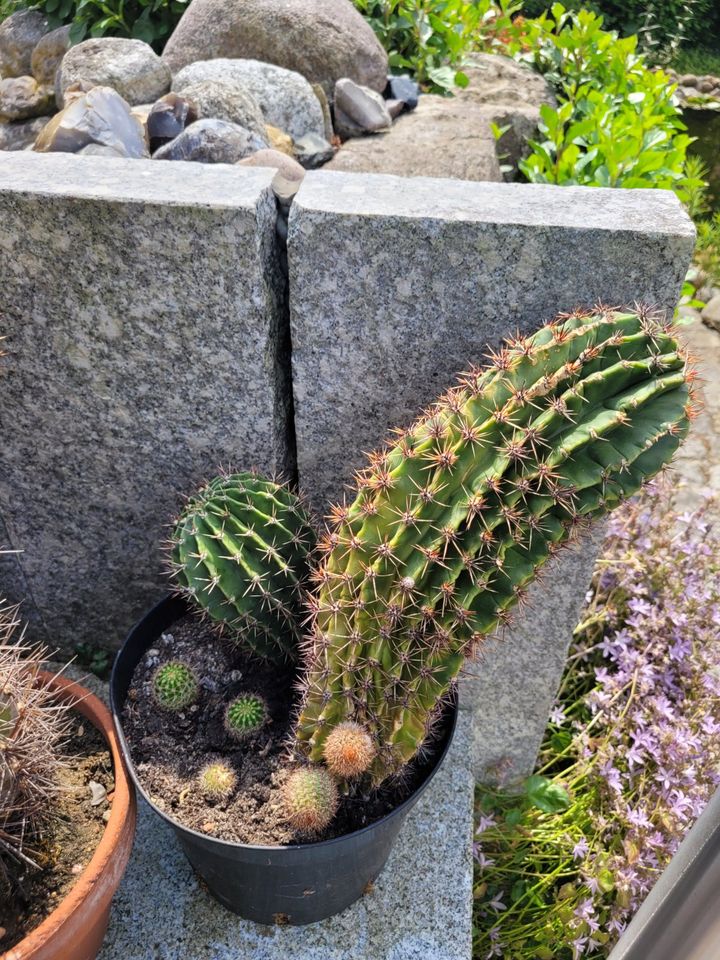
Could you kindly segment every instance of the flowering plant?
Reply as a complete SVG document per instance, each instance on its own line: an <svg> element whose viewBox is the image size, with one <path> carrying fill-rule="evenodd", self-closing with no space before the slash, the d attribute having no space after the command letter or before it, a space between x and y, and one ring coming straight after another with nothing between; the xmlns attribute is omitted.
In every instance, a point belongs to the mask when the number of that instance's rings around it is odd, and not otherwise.
<svg viewBox="0 0 720 960"><path fill-rule="evenodd" d="M661 482L611 516L607 541L544 740L536 771L521 791L481 788L478 795L476 910L476 957L545 960L606 956L720 782L720 539L707 520L707 507L691 515L673 513L669 484Z"/></svg>

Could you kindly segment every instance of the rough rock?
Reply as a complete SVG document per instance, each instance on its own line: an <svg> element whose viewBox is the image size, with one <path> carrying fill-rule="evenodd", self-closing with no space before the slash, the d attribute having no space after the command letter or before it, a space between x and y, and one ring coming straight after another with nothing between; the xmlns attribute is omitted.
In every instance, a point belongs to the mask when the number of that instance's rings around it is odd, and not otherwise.
<svg viewBox="0 0 720 960"><path fill-rule="evenodd" d="M249 59L214 59L193 63L181 70L173 77L172 90L184 94L187 88L200 82L217 81L230 85L242 93L249 95L257 102L265 122L284 130L295 139L311 132L321 136L324 132L324 123L321 106L310 85L300 74L271 64Z"/></svg>
<svg viewBox="0 0 720 960"><path fill-rule="evenodd" d="M51 119L43 129L35 144L35 152L65 152L76 153L91 143L111 148L120 156L131 158L141 158L148 155L143 126L132 114L129 105L116 91L108 87L96 87L88 92L79 94L59 113Z"/></svg>
<svg viewBox="0 0 720 960"><path fill-rule="evenodd" d="M33 76L23 76L0 80L0 122L18 121L41 116L48 116L54 112L55 108L54 88L46 86L40 86Z"/></svg>
<svg viewBox="0 0 720 960"><path fill-rule="evenodd" d="M263 149L240 161L240 165L249 166L271 167L277 171L272 182L273 190L278 200L287 208L298 190L306 172L304 168L296 161L285 154L273 149Z"/></svg>
<svg viewBox="0 0 720 960"><path fill-rule="evenodd" d="M324 168L349 172L390 173L408 177L425 176L470 180L502 180L495 148L495 141L487 118L479 105L437 95L423 95L416 110L399 116L388 132L349 140Z"/></svg>
<svg viewBox="0 0 720 960"><path fill-rule="evenodd" d="M151 152L156 150L182 133L186 127L195 122L198 118L197 108L195 102L187 98L174 93L168 93L154 104L149 111L145 120L145 124Z"/></svg>
<svg viewBox="0 0 720 960"><path fill-rule="evenodd" d="M389 98L403 102L408 110L412 110L417 106L420 94L420 90L418 84L408 76L390 76L388 79L388 84L386 92Z"/></svg>
<svg viewBox="0 0 720 960"><path fill-rule="evenodd" d="M339 135L343 138L388 130L392 124L392 119L381 94L366 87L361 86L346 78L342 78L336 82L334 97L336 128Z"/></svg>
<svg viewBox="0 0 720 960"><path fill-rule="evenodd" d="M70 48L62 61L56 80L56 94L58 105L64 105L64 91L75 82L84 82L96 86L112 87L132 106L157 100L170 90L171 74L167 64L162 61L149 45L139 40L109 37L86 40Z"/></svg>
<svg viewBox="0 0 720 960"><path fill-rule="evenodd" d="M39 83L54 86L56 74L62 60L70 46L70 40L69 36L71 27L69 25L59 27L43 36L32 51L31 70L33 75Z"/></svg>
<svg viewBox="0 0 720 960"><path fill-rule="evenodd" d="M324 124L324 136L328 141L332 140L334 133L333 120L328 98L322 85L318 84L312 84L312 89L320 103L323 114Z"/></svg>
<svg viewBox="0 0 720 960"><path fill-rule="evenodd" d="M199 81L182 86L182 96L190 99L196 104L199 119L217 119L241 125L262 137L266 135L263 113L254 97L231 79L216 78Z"/></svg>
<svg viewBox="0 0 720 960"><path fill-rule="evenodd" d="M400 100L391 99L385 101L386 107L392 119L395 119L403 113L406 109L406 104Z"/></svg>
<svg viewBox="0 0 720 960"><path fill-rule="evenodd" d="M709 300L701 312L702 322L708 327L720 333L720 295L716 295Z"/></svg>
<svg viewBox="0 0 720 960"><path fill-rule="evenodd" d="M336 154L336 148L323 137L315 134L308 134L294 140L294 155L305 169L314 169L324 164Z"/></svg>
<svg viewBox="0 0 720 960"><path fill-rule="evenodd" d="M194 161L204 163L218 163L233 164L253 153L268 146L266 141L253 132L237 124L215 119L203 119L195 122L169 143L162 147L153 154L153 160L164 160Z"/></svg>
<svg viewBox="0 0 720 960"><path fill-rule="evenodd" d="M25 76L31 74L32 54L35 47L49 28L45 16L38 10L31 9L14 12L0 24L0 78Z"/></svg>
<svg viewBox="0 0 720 960"><path fill-rule="evenodd" d="M461 103L474 104L487 119L501 127L509 127L497 142L497 150L503 163L513 168L507 172L507 179L515 179L518 161L529 154L528 139L536 136L541 104L555 104L553 92L546 80L537 72L505 56L489 54L474 54L463 68L470 82L466 88L458 90L455 96Z"/></svg>
<svg viewBox="0 0 720 960"><path fill-rule="evenodd" d="M39 117L29 120L6 123L0 123L0 151L13 151L22 150L32 145L48 121L47 117Z"/></svg>
<svg viewBox="0 0 720 960"><path fill-rule="evenodd" d="M265 135L271 148L290 157L294 157L294 149L292 137L278 128L271 125L265 125Z"/></svg>
<svg viewBox="0 0 720 960"><path fill-rule="evenodd" d="M277 65L301 74L312 83L321 83L329 96L337 80L345 76L381 92L385 86L388 63L387 56L369 24L348 0L194 0L167 43L163 56L174 72L190 63L215 57L253 59Z"/></svg>

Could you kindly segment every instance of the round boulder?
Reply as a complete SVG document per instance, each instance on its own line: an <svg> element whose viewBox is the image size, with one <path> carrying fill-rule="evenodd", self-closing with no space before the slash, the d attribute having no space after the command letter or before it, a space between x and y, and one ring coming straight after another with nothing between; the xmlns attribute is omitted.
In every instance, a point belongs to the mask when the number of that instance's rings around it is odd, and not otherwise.
<svg viewBox="0 0 720 960"><path fill-rule="evenodd" d="M336 81L344 76L380 92L385 88L389 59L369 24L355 8L351 0L193 0L165 47L163 57L174 72L192 62L215 57L252 59L268 62L302 74L309 82L322 84L327 94L331 95Z"/></svg>
<svg viewBox="0 0 720 960"><path fill-rule="evenodd" d="M251 94L241 89L232 80L210 79L189 84L183 87L182 96L193 101L196 106L199 118L211 118L223 120L240 125L265 138L266 133L264 118L259 106Z"/></svg>
<svg viewBox="0 0 720 960"><path fill-rule="evenodd" d="M139 40L120 38L98 38L84 41L70 48L62 61L56 80L56 96L58 105L63 105L65 90L74 83L82 82L95 86L111 87L128 103L132 106L155 101L169 91L171 80L170 70L149 45Z"/></svg>
<svg viewBox="0 0 720 960"><path fill-rule="evenodd" d="M324 134L324 122L322 108L308 81L298 73L271 64L249 59L214 59L193 63L179 71L174 77L172 87L174 92L190 96L189 90L199 84L209 81L220 82L228 90L232 88L245 96L250 96L257 104L266 123L285 131L295 139L309 133Z"/></svg>
<svg viewBox="0 0 720 960"><path fill-rule="evenodd" d="M49 116L54 112L55 106L54 93L52 87L41 87L31 75L0 80L0 122L18 121L41 116Z"/></svg>
<svg viewBox="0 0 720 960"><path fill-rule="evenodd" d="M0 24L0 78L27 76L31 73L31 63L33 50L42 37L49 31L48 23L44 15L37 10L21 10L11 15Z"/></svg>
<svg viewBox="0 0 720 960"><path fill-rule="evenodd" d="M38 83L53 86L55 82L56 73L62 60L70 46L70 26L61 26L42 37L35 47L32 53L31 63L32 73Z"/></svg>
<svg viewBox="0 0 720 960"><path fill-rule="evenodd" d="M153 154L153 160L170 160L193 161L204 163L222 163L233 164L259 150L267 147L267 142L240 125L216 119L205 119L194 122L171 142L162 147Z"/></svg>

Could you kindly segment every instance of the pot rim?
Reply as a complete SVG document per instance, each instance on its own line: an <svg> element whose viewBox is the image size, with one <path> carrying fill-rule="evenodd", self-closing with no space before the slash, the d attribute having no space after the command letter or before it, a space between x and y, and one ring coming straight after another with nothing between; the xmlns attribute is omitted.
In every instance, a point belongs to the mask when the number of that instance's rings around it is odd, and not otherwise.
<svg viewBox="0 0 720 960"><path fill-rule="evenodd" d="M123 875L126 863L118 864L115 856L119 843L129 832L134 835L136 820L136 800L110 712L100 699L79 683L56 673L40 670L37 677L62 701L71 700L71 709L78 712L100 732L104 740L113 763L114 793L108 821L92 857L67 894L45 919L9 950L0 954L0 960L32 960L35 951L43 947L76 912L80 911L92 896L103 892L98 880L104 873L114 871L117 875L112 891L111 900Z"/></svg>
<svg viewBox="0 0 720 960"><path fill-rule="evenodd" d="M119 650L114 660L109 685L111 711L128 772L136 789L156 814L176 830L180 830L205 843L259 852L266 851L276 853L306 851L312 849L327 848L367 833L404 811L406 807L412 806L430 784L445 758L452 742L457 724L458 704L457 693L452 694L447 706L452 710L446 743L434 759L434 764L423 782L400 804L388 813L362 828L330 839L300 844L246 844L211 836L184 825L156 806L137 776L132 758L122 726L121 717L122 704L118 704L115 690L118 665L129 639L143 624L150 615L170 601L178 598L176 594L168 594L145 613L134 625Z"/></svg>

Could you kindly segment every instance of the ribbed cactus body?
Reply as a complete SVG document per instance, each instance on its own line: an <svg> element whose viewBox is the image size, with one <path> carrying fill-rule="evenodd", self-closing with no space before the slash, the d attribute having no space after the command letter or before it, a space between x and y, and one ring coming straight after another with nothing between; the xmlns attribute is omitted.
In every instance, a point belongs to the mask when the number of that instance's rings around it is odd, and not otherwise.
<svg viewBox="0 0 720 960"><path fill-rule="evenodd" d="M670 331L643 315L606 312L562 318L530 337L511 340L485 370L467 375L408 430L399 433L357 478L359 492L350 506L336 508L316 580L313 635L308 642L308 679L296 732L299 745L312 760L322 762L325 739L338 724L354 719L369 730L378 750L371 770L376 783L400 769L422 747L441 702L465 659L501 624L544 562L585 522L602 514L638 488L670 459L687 429L691 406L685 356Z"/></svg>
<svg viewBox="0 0 720 960"><path fill-rule="evenodd" d="M214 620L223 626L230 637L248 646L261 657L275 660L295 658L304 583L308 573L308 555L315 543L315 535L299 499L285 487L247 472L215 478L189 501L176 525L172 546L172 565L179 587Z"/></svg>

